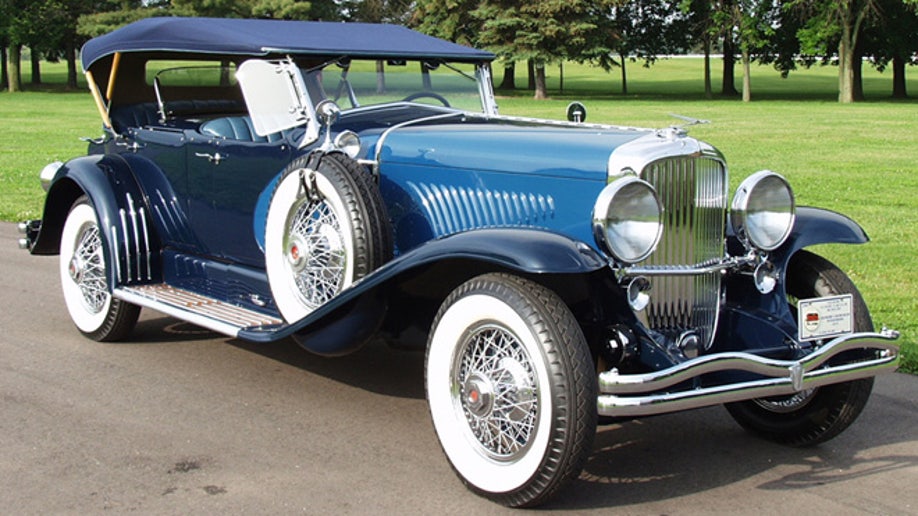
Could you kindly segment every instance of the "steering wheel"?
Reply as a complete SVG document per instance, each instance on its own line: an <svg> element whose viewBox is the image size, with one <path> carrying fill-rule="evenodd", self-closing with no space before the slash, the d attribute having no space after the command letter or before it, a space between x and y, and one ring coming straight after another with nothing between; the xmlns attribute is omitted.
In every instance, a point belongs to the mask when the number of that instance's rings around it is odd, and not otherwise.
<svg viewBox="0 0 918 516"><path fill-rule="evenodd" d="M441 95L433 92L428 92L419 92L411 94L407 96L403 99L404 102L408 102L413 101L420 98L431 98L436 100L442 103L446 107L451 107L451 106L447 99Z"/></svg>

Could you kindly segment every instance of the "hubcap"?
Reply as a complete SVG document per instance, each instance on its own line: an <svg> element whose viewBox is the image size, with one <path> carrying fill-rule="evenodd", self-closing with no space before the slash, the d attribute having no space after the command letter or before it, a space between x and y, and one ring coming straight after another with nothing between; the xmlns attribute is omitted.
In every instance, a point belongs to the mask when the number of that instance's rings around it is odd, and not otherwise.
<svg viewBox="0 0 918 516"><path fill-rule="evenodd" d="M537 385L532 362L526 350L517 338L507 329L494 325L486 325L470 334L457 351L453 376L454 400L471 433L480 446L480 451L493 460L502 461L512 461L519 457L528 447L535 433L539 406Z"/></svg>
<svg viewBox="0 0 918 516"><path fill-rule="evenodd" d="M465 391L465 400L467 409L476 417L480 418L489 416L493 411L494 397L493 386L489 380L476 373L466 382L464 389Z"/></svg>
<svg viewBox="0 0 918 516"><path fill-rule="evenodd" d="M77 284L81 283L83 275L84 270L84 266L79 256L74 255L70 261L68 269L71 279Z"/></svg>

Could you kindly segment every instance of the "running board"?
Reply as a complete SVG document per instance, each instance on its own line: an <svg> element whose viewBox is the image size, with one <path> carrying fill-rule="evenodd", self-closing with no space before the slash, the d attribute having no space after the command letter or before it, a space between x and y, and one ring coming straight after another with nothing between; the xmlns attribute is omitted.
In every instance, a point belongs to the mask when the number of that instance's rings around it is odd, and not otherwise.
<svg viewBox="0 0 918 516"><path fill-rule="evenodd" d="M139 306L151 308L166 314L232 337L237 337L240 331L271 326L280 326L285 323L277 318L166 284L146 285L115 288L114 297Z"/></svg>

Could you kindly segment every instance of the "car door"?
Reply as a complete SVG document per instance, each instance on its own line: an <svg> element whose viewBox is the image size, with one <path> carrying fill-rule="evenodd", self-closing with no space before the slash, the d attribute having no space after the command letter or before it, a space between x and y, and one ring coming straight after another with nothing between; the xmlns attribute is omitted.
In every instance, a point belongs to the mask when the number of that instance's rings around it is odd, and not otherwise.
<svg viewBox="0 0 918 516"><path fill-rule="evenodd" d="M286 139L280 138L275 141L247 141L203 134L199 132L189 142L187 146L190 224L201 242L205 254L235 263L258 267L264 267L264 255L255 237L256 231L253 221L259 196L271 181L284 170L292 155L292 147Z"/></svg>

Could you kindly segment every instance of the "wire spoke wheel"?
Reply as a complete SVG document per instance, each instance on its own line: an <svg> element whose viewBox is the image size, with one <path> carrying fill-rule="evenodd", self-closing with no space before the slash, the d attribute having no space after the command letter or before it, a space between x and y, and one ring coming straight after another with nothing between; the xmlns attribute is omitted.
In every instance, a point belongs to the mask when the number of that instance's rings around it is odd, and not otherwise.
<svg viewBox="0 0 918 516"><path fill-rule="evenodd" d="M389 260L392 255L391 231L383 202L373 178L356 161L334 152L320 157L304 156L292 162L280 178L271 197L265 228L265 261L271 291L278 310L288 323L300 320L330 301L356 281L365 276Z"/></svg>
<svg viewBox="0 0 918 516"><path fill-rule="evenodd" d="M97 224L87 223L81 227L68 271L71 278L81 292L83 303L88 312L96 314L102 311L109 299L107 280L105 276L105 270L101 239Z"/></svg>
<svg viewBox="0 0 918 516"><path fill-rule="evenodd" d="M596 427L597 380L584 335L572 313L557 294L529 280L506 274L488 274L471 279L457 288L443 301L429 334L425 373L426 390L431 416L442 449L461 480L474 492L508 506L533 506L545 502L578 475L591 449Z"/></svg>
<svg viewBox="0 0 918 516"><path fill-rule="evenodd" d="M534 368L528 353L516 337L505 328L489 325L474 332L459 350L454 361L457 367L453 379L456 400L465 415L471 432L481 445L483 452L493 459L501 461L512 460L527 448L536 429L538 409L538 388Z"/></svg>
<svg viewBox="0 0 918 516"><path fill-rule="evenodd" d="M94 209L86 197L81 197L75 203L68 215L61 235L60 258L60 276L65 303L71 318L80 331L90 338L100 341L114 341L124 339L133 329L139 315L140 307L112 298L108 283L108 265L104 250L103 239Z"/></svg>
<svg viewBox="0 0 918 516"><path fill-rule="evenodd" d="M287 247L291 271L301 301L304 305L314 309L328 301L343 289L346 280L345 273L347 269L348 253L345 243L346 234L342 229L338 215L330 204L324 200L305 199L298 207L294 207Z"/></svg>

